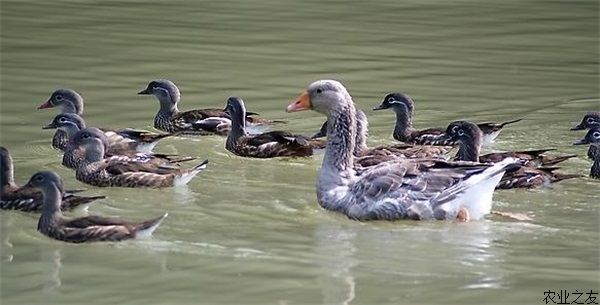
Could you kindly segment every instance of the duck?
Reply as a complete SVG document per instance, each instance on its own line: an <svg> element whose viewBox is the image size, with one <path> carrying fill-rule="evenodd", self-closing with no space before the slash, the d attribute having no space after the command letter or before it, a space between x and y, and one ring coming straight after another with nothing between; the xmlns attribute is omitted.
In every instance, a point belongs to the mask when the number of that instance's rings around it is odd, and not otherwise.
<svg viewBox="0 0 600 305"><path fill-rule="evenodd" d="M454 141L459 142L459 150L454 160L488 163L495 163L508 158L512 158L520 161L521 165L513 167L512 169L507 171L498 185L497 189L524 188L533 188L547 185L568 179L579 177L581 175L569 174L564 174L555 171L560 168L551 166L577 156L575 155L554 156L543 154L553 149L545 149L495 153L491 153L480 156L481 145L483 134L477 125L473 123L465 121L456 121L449 124L445 133Z"/></svg>
<svg viewBox="0 0 600 305"><path fill-rule="evenodd" d="M8 149L4 147L0 147L0 177L1 181L0 198L0 208L7 210L17 210L25 212L42 212L43 202L42 194L36 190L26 186L19 187L15 182L14 177L14 170L12 157ZM106 196L80 196L74 194L82 191L80 190L67 190L61 194L60 209L64 211L72 210L83 205L87 205L96 200L102 199Z"/></svg>
<svg viewBox="0 0 600 305"><path fill-rule="evenodd" d="M581 122L575 126L570 129L572 130L582 130L596 128L600 128L600 111L593 111L585 114Z"/></svg>
<svg viewBox="0 0 600 305"><path fill-rule="evenodd" d="M142 130L137 130L129 128L114 130L99 128L108 138L111 150L118 151L135 151L143 153L151 153L160 140L173 135L168 133L161 134L153 133ZM67 139L72 138L75 133L80 130L86 128L85 120L79 115L71 113L59 114L48 124L41 129L57 129L63 131ZM53 147L60 150L65 151L69 143L62 141L55 146L53 141Z"/></svg>
<svg viewBox="0 0 600 305"><path fill-rule="evenodd" d="M387 94L379 105L373 108L374 111L388 109L392 109L396 114L396 123L393 135L394 139L403 142L417 144L440 145L451 145L455 144L445 137L443 128L430 128L422 130L415 130L412 126L412 119L414 108L414 102L408 94L397 92ZM516 119L500 123L483 123L477 124L484 134L483 143L485 146L493 143L503 128L507 125L521 121L523 119Z"/></svg>
<svg viewBox="0 0 600 305"><path fill-rule="evenodd" d="M355 105L352 98L342 83L334 80L320 80L314 82L290 104L286 108L287 112L313 110L327 116L328 126L325 154L317 178L317 200L324 209L341 213L352 219L361 221L410 219L419 220L456 220L465 221L481 219L491 211L493 191L507 168L515 164L516 160L509 158L495 164L482 164L470 162L456 163L434 160L403 159L380 163L368 169L358 177L353 167L355 142L357 129Z"/></svg>
<svg viewBox="0 0 600 305"><path fill-rule="evenodd" d="M121 145L111 145L105 133L97 128L91 127L87 127L76 132L71 138L68 145L64 150L62 164L66 167L72 169L77 169L80 163L84 158L82 148L78 146L77 141L73 140L79 135L80 137L84 136L97 138L103 142L105 150L105 157L109 157L116 159L126 160L138 164L144 168L148 168L149 165L152 171L156 166L161 167L194 160L197 158L191 157L183 157L179 158L175 155L152 153L141 153Z"/></svg>
<svg viewBox="0 0 600 305"><path fill-rule="evenodd" d="M244 120L246 111L244 101L238 97L228 97L226 104L226 110L231 117L231 129L226 139L225 148L229 151L239 156L257 158L292 157L307 157L313 155L315 149L324 148L325 142L317 139L313 139L300 135L295 135L286 131L272 131L255 135L251 135L246 132L246 120Z"/></svg>
<svg viewBox="0 0 600 305"><path fill-rule="evenodd" d="M210 108L184 111L184 112L179 111L178 106L181 95L179 89L172 81L165 79L158 79L149 82L146 88L138 93L140 95L154 95L160 103L160 107L154 119L154 127L160 130L171 133L178 132L183 134L200 135L208 135L213 134L226 136L231 128L231 121L229 116L224 109ZM256 132L264 131L265 127L271 124L284 123L283 121L273 121L256 117L259 114L252 112L246 112L246 123Z"/></svg>
<svg viewBox="0 0 600 305"><path fill-rule="evenodd" d="M594 161L590 170L590 177L596 179L600 179L600 127L592 127L582 139L573 143L575 145L581 145L590 144L587 154L588 158Z"/></svg>
<svg viewBox="0 0 600 305"><path fill-rule="evenodd" d="M150 153L157 144L157 141L171 135L154 133L144 130L140 130L129 128L119 129L99 128L116 141L129 141L137 143L136 149L141 152ZM79 116L85 125L83 120L84 100L81 94L71 89L58 89L52 93L49 99L38 107L38 109L44 109L56 107L60 108L59 114L70 114ZM69 137L64 129L57 129L53 137L52 143L52 147L56 149L62 150L68 145ZM43 129L52 129L47 126Z"/></svg>
<svg viewBox="0 0 600 305"><path fill-rule="evenodd" d="M185 185L206 168L208 160L206 160L192 168L188 169L183 169L167 165L163 165L145 164L144 161L134 160L128 157L116 156L105 158L106 143L100 139L101 135L89 133L84 129L76 134L73 142L78 148L79 152L83 157L76 170L76 179L84 183L100 187L126 187L133 188L138 187L161 188Z"/></svg>
<svg viewBox="0 0 600 305"><path fill-rule="evenodd" d="M41 215L38 222L37 229L39 232L53 239L65 242L74 243L94 242L107 241L112 242L138 238L148 238L168 215L166 212L160 217L144 221L131 221L115 218L110 218L93 215L76 218L67 218L62 215L61 208L61 194L64 193L63 182L59 175L51 171L41 171L34 174L25 186L42 194L43 206Z"/></svg>

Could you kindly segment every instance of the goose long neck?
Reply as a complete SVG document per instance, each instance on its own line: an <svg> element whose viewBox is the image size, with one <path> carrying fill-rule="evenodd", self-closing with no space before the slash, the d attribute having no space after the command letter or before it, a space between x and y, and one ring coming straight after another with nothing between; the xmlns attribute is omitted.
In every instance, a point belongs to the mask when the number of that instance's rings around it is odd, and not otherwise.
<svg viewBox="0 0 600 305"><path fill-rule="evenodd" d="M467 161L478 162L481 148L482 145L481 140L482 137L480 133L479 135L471 135L465 138L462 138L459 142L459 149L455 159L461 161Z"/></svg>
<svg viewBox="0 0 600 305"><path fill-rule="evenodd" d="M394 137L397 139L403 139L409 135L412 128L412 113L405 109L394 108L394 112L396 113L396 122L394 130Z"/></svg>
<svg viewBox="0 0 600 305"><path fill-rule="evenodd" d="M246 122L245 118L246 114L245 110L241 110L240 112L231 113L231 129L229 133L226 142L227 146L232 147L236 145L238 139L246 134L245 127Z"/></svg>
<svg viewBox="0 0 600 305"><path fill-rule="evenodd" d="M340 108L331 112L328 118L328 128L327 132L328 136L325 156L323 163L323 167L329 170L333 170L337 172L344 172L352 169L353 165L353 155L356 143L355 140L357 127L355 109L352 104L347 104Z"/></svg>
<svg viewBox="0 0 600 305"><path fill-rule="evenodd" d="M356 157L361 155L368 147L366 142L368 135L368 122L366 116L363 111L356 109L356 116L357 117L356 124L356 141L353 155Z"/></svg>

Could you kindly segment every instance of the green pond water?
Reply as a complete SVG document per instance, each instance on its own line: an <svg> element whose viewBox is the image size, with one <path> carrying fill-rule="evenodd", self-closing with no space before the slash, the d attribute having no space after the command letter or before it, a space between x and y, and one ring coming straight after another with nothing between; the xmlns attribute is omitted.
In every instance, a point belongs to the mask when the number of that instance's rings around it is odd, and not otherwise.
<svg viewBox="0 0 600 305"><path fill-rule="evenodd" d="M127 189L90 187L76 181L73 173L60 165L60 154L49 146L52 133L41 129L56 113L55 109L35 110L55 89L63 87L79 90L86 100L85 115L89 126L150 128L159 103L152 97L136 95L153 78L171 78L182 90L181 109L223 106L228 95L243 96L248 109L268 118L289 121L279 128L312 135L325 119L314 112L286 114L283 108L312 81L327 77L342 80L360 107L368 111L389 91L405 91L416 100L416 127L444 126L454 120L497 121L524 117L523 121L506 128L489 151L553 147L559 152L580 155L562 164L563 172L587 174L592 163L584 157L586 148L570 145L585 133L568 131L588 111L599 110L599 1L364 1L360 2L267 0L255 1L78 1L0 0L1 64L0 143L14 155L17 182L24 184L33 172L43 169L57 170L69 188L88 188L88 193L109 196L89 208L89 213L138 219L169 213L169 217L149 240L75 245L52 240L36 232L37 215L6 211L0 212L0 304L536 304L543 304L544 291L597 291L600 284L599 182L588 178L574 179L541 189L497 191L494 197L494 209L529 215L532 221L512 221L497 217L464 224L445 222L356 222L321 209L315 200L315 180L323 155L305 159L259 160L237 157L225 150L223 137L170 138L160 143L155 151L210 159L209 168L186 187L175 189ZM371 124L369 144L392 143L393 113L366 111Z"/></svg>

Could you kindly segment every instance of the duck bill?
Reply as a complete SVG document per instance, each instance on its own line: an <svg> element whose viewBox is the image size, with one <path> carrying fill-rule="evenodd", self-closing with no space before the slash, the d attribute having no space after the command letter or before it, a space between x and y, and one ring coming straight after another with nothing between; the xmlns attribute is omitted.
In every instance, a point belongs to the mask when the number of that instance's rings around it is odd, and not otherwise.
<svg viewBox="0 0 600 305"><path fill-rule="evenodd" d="M586 128L582 125L584 124L581 124L581 123L577 125L570 129L573 131L579 130L583 130Z"/></svg>
<svg viewBox="0 0 600 305"><path fill-rule="evenodd" d="M138 95L150 95L151 93L149 89L147 88L143 90L139 92L138 91Z"/></svg>
<svg viewBox="0 0 600 305"><path fill-rule="evenodd" d="M44 103L38 106L37 109L45 109L55 107L51 104L51 100L49 100Z"/></svg>
<svg viewBox="0 0 600 305"><path fill-rule="evenodd" d="M286 110L288 113L307 110L311 109L311 103L309 94L306 90L297 97L295 101L291 103L287 106Z"/></svg>
<svg viewBox="0 0 600 305"><path fill-rule="evenodd" d="M587 139L583 138L584 139L581 139L573 143L573 145L582 145L589 144L589 140L588 142Z"/></svg>
<svg viewBox="0 0 600 305"><path fill-rule="evenodd" d="M382 104L380 105L379 105L373 108L372 110L374 111L383 110L387 109L387 107L386 107Z"/></svg>
<svg viewBox="0 0 600 305"><path fill-rule="evenodd" d="M57 127L52 123L51 123L47 125L42 127L42 129L56 129Z"/></svg>

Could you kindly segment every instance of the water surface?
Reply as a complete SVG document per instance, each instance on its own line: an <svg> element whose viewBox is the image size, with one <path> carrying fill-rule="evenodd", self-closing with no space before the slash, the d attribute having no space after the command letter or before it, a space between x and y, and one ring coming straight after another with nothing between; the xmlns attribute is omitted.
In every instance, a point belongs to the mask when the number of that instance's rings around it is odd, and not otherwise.
<svg viewBox="0 0 600 305"><path fill-rule="evenodd" d="M221 107L229 95L243 96L249 109L269 118L288 120L284 129L309 134L319 128L323 118L315 113L284 114L283 108L309 83L320 78L337 78L347 86L359 106L369 110L389 91L405 91L416 100L416 127L440 126L457 119L501 121L521 117L525 120L506 129L491 150L555 147L558 152L580 154L562 165L565 172L587 174L591 163L585 159L585 148L569 145L584 133L567 131L586 111L600 110L598 66L598 1L365 1L359 4L336 1L41 1L1 0L1 83L0 142L14 153L18 183L24 183L33 172L42 169L57 170L70 188L83 188L70 171L60 166L60 154L50 148L51 133L39 128L51 120L55 110L34 110L58 87L76 88L86 99L85 115L89 126L152 128L152 119L159 105L152 97L135 95L153 78L168 78L179 84L183 98L179 109ZM515 222L496 217L467 224L432 222L359 223L319 209L314 194L315 176L323 157L286 160L256 160L237 157L226 151L221 137L167 139L156 150L211 159L208 170L184 188L161 190L103 189L85 186L91 194L106 194L108 199L89 208L90 213L139 219L169 212L169 217L150 240L107 244L72 245L53 241L35 232L36 215L10 212L0 213L2 257L0 291L2 304L415 304L439 303L541 304L545 291L599 289L599 183L586 178L567 181L546 189L501 191L495 194L495 209L528 214L533 221ZM393 113L367 111L371 126L370 144L392 143Z"/></svg>

